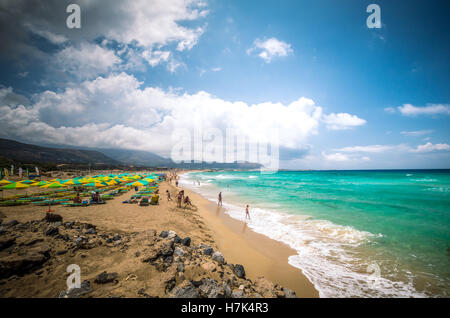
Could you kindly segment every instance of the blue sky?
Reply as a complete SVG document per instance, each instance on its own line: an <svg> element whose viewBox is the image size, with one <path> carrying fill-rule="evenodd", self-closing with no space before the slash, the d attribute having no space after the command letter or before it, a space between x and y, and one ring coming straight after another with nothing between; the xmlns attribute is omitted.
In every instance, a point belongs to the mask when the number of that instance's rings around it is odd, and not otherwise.
<svg viewBox="0 0 450 318"><path fill-rule="evenodd" d="M445 1L204 1L168 1L167 8L158 0L137 2L125 12L120 1L110 2L110 7L104 8L101 1L48 1L45 8L30 7L27 1L1 3L5 13L0 16L5 31L1 33L5 45L0 52L0 83L2 107L0 136L25 141L76 146L115 147L147 150L168 156L173 145L167 141L175 127L190 129L194 118L201 118L204 127L224 129L231 125L253 138L258 134L264 137L269 128L275 126L280 129L280 148L289 150L281 163L282 168L316 169L403 168L450 168L450 77L449 4ZM67 30L65 7L71 2L80 4L83 27L79 30ZM366 28L367 6L372 3L380 5L382 26L379 30ZM143 17L137 18L137 12L144 12ZM94 134L95 139L85 138Z"/></svg>

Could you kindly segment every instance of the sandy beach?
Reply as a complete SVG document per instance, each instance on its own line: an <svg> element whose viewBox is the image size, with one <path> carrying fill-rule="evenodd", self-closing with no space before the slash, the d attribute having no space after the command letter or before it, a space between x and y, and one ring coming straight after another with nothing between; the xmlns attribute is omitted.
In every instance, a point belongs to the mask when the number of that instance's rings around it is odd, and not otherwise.
<svg viewBox="0 0 450 318"><path fill-rule="evenodd" d="M146 245L139 238L149 232L158 233L171 230L181 237L190 237L193 245L205 244L222 253L228 263L244 265L248 280L255 281L261 276L278 285L294 290L298 297L318 297L317 291L300 271L288 264L288 257L296 252L285 245L258 234L246 228L245 224L232 219L213 203L193 192L186 190L195 207L184 209L177 208L174 201L168 202L164 194L168 189L174 198L179 189L165 181L160 184L161 199L159 205L142 207L135 204L123 204L122 201L130 197L134 190L108 201L107 204L85 207L71 207L53 206L54 213L62 216L65 221L81 222L85 224L94 224L98 230L112 236L118 234L125 237L126 246L101 244L95 249L65 252L50 262L47 271L42 271L4 280L0 286L1 297L53 297L65 288L67 275L65 269L69 263L79 264L82 269L83 279L93 280L101 271L116 272L119 276L118 283L105 289L104 287L91 293L91 297L106 297L110 296L135 297L146 295L164 298L167 291L167 281L144 266L138 256L146 251ZM16 219L20 224L40 221L46 214L47 207L26 205L17 207L1 207L0 214L3 224ZM185 276L191 275L191 279L203 278L204 273L193 270ZM27 246L26 239L19 236L18 240L24 239L18 246ZM198 265L204 265L204 260L200 258Z"/></svg>

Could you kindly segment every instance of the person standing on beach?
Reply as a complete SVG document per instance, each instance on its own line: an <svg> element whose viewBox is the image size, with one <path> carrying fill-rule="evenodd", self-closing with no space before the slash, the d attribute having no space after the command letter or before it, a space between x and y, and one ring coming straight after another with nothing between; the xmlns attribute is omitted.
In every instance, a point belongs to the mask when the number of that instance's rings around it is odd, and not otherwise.
<svg viewBox="0 0 450 318"><path fill-rule="evenodd" d="M166 190L167 200L168 201L172 201L171 196L169 190Z"/></svg>
<svg viewBox="0 0 450 318"><path fill-rule="evenodd" d="M249 207L249 205L246 205L246 209L245 210L246 214L245 218L247 218L247 215L249 220L250 220Z"/></svg>
<svg viewBox="0 0 450 318"><path fill-rule="evenodd" d="M218 205L222 206L223 205L222 202L222 192L219 192L218 197Z"/></svg>

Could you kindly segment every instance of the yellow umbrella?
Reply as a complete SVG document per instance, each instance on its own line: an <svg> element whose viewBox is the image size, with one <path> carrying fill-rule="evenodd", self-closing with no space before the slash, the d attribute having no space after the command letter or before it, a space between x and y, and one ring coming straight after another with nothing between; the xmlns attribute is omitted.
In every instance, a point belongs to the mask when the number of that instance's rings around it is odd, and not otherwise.
<svg viewBox="0 0 450 318"><path fill-rule="evenodd" d="M45 185L41 186L41 188L58 188L65 187L65 185L63 185L58 182L52 182L54 183L49 183Z"/></svg>
<svg viewBox="0 0 450 318"><path fill-rule="evenodd" d="M11 183L3 186L2 189L24 189L29 188L29 185L23 184L19 182L15 182L17 183Z"/></svg>
<svg viewBox="0 0 450 318"><path fill-rule="evenodd" d="M14 183L10 181L5 179L1 179L3 180L0 180L0 185L4 185Z"/></svg>

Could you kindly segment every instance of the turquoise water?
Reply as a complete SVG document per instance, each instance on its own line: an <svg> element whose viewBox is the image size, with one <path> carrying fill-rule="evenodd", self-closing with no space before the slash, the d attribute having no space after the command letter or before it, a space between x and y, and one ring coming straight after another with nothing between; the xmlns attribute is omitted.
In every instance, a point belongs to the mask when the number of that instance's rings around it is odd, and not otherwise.
<svg viewBox="0 0 450 318"><path fill-rule="evenodd" d="M274 174L262 174L258 172L214 172L192 173L184 177L183 183L215 201L218 191L222 191L227 212L233 217L244 221L243 205L249 204L252 218L248 223L249 227L256 231L288 244L298 252L288 260L292 265L299 267L314 284L322 297L427 297L432 296L449 297L450 288L450 171L429 170L425 171L318 171L278 172ZM193 180L200 180L200 186L193 184Z"/></svg>

